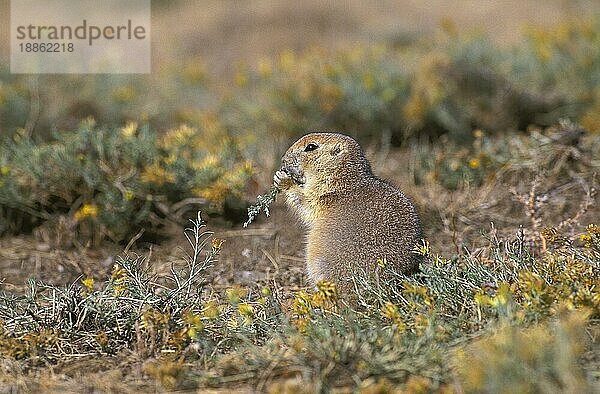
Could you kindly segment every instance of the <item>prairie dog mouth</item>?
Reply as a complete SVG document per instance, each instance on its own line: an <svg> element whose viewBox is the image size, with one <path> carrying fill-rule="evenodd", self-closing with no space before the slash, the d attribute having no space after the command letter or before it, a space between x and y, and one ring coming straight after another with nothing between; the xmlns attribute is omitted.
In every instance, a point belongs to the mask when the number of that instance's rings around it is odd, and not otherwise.
<svg viewBox="0 0 600 394"><path fill-rule="evenodd" d="M301 170L296 167L285 167L285 166L281 168L281 171L285 172L296 184L300 185L304 185L306 182L306 178Z"/></svg>

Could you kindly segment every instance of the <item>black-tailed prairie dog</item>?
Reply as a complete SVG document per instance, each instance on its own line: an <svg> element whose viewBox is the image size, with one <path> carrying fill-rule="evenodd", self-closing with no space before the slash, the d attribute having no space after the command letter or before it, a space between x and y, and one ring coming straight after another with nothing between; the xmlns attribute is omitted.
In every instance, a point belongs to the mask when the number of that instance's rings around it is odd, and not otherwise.
<svg viewBox="0 0 600 394"><path fill-rule="evenodd" d="M399 189L375 176L359 144L353 139L345 135L332 133L313 133L304 136L292 145L282 158L282 167L274 176L275 185L283 192L288 206L295 211L307 230L306 266L309 279L313 285L322 280L334 281L342 288L347 288L356 266L363 267L367 273L376 271L382 261L393 265L394 270L407 274L415 272L418 268L419 260L413 249L423 237L420 219L413 204Z"/></svg>

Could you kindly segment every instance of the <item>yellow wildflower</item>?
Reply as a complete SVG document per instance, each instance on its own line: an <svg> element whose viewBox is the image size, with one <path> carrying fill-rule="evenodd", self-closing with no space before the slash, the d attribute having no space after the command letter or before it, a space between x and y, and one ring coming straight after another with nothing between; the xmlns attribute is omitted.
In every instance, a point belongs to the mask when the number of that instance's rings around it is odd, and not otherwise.
<svg viewBox="0 0 600 394"><path fill-rule="evenodd" d="M127 272L124 268L117 264L113 265L113 269L111 274L111 278L114 283L113 288L114 293L117 297L123 294L127 289L125 283L127 280Z"/></svg>
<svg viewBox="0 0 600 394"><path fill-rule="evenodd" d="M95 337L96 342L102 347L106 347L107 346L109 342L109 338L106 332L102 331L100 332L98 332Z"/></svg>
<svg viewBox="0 0 600 394"><path fill-rule="evenodd" d="M127 272L124 268L117 264L113 264L113 269L111 275L112 280L118 283L120 283L124 281L127 277Z"/></svg>
<svg viewBox="0 0 600 394"><path fill-rule="evenodd" d="M475 169L479 168L481 164L479 159L477 158L472 158L469 162L469 166L471 169Z"/></svg>
<svg viewBox="0 0 600 394"><path fill-rule="evenodd" d="M125 127L121 128L121 132L124 137L129 138L133 137L136 133L138 126L137 122L132 121L127 123Z"/></svg>
<svg viewBox="0 0 600 394"><path fill-rule="evenodd" d="M219 317L220 313L220 311L218 305L216 301L213 300L206 303L204 308L202 312L204 316L208 319L215 319Z"/></svg>
<svg viewBox="0 0 600 394"><path fill-rule="evenodd" d="M93 290L93 286L95 281L93 278L89 277L85 279L80 282L84 285L88 292L90 292Z"/></svg>
<svg viewBox="0 0 600 394"><path fill-rule="evenodd" d="M294 320L293 323L297 330L301 333L306 333L307 330L310 323L310 320L307 318L300 318Z"/></svg>
<svg viewBox="0 0 600 394"><path fill-rule="evenodd" d="M384 305L381 309L381 313L383 317L389 320L402 332L406 327L401 317L398 307L394 304L388 301Z"/></svg>
<svg viewBox="0 0 600 394"><path fill-rule="evenodd" d="M117 285L113 287L113 290L116 297L123 295L127 289L125 286L121 285Z"/></svg>
<svg viewBox="0 0 600 394"><path fill-rule="evenodd" d="M415 245L412 252L419 255L424 256L429 256L431 252L430 245L429 241L423 240L420 241L420 242Z"/></svg>
<svg viewBox="0 0 600 394"><path fill-rule="evenodd" d="M212 246L212 251L214 254L218 254L220 251L225 240L217 238L213 238L211 242Z"/></svg>
<svg viewBox="0 0 600 394"><path fill-rule="evenodd" d="M7 166L0 166L0 175L5 176L10 174L11 170L11 168Z"/></svg>
<svg viewBox="0 0 600 394"><path fill-rule="evenodd" d="M142 314L141 319L141 327L144 328L153 328L151 327L161 328L167 325L171 317L169 313L163 313L155 309L149 309Z"/></svg>
<svg viewBox="0 0 600 394"><path fill-rule="evenodd" d="M197 135L197 129L184 124L178 127L168 130L162 138L159 145L163 148L168 149L172 149L176 147L189 145L191 140Z"/></svg>
<svg viewBox="0 0 600 394"><path fill-rule="evenodd" d="M388 301L384 305L381 310L382 315L386 318L392 321L394 321L400 318L399 312L397 306L392 303Z"/></svg>
<svg viewBox="0 0 600 394"><path fill-rule="evenodd" d="M235 75L235 82L237 86L242 87L246 86L248 83L248 77L247 73L243 70L239 70Z"/></svg>
<svg viewBox="0 0 600 394"><path fill-rule="evenodd" d="M593 239L591 234L585 233L587 234L583 234L580 236L580 240L584 243L584 247L589 248L593 247L592 246L592 239Z"/></svg>
<svg viewBox="0 0 600 394"><path fill-rule="evenodd" d="M221 165L220 160L216 155L210 154L206 154L201 161L192 163L192 167L194 170L201 171L203 170L219 168Z"/></svg>
<svg viewBox="0 0 600 394"><path fill-rule="evenodd" d="M317 288L319 293L321 293L326 300L335 300L337 295L336 287L335 283L334 283L330 281L322 280L317 283Z"/></svg>
<svg viewBox="0 0 600 394"><path fill-rule="evenodd" d="M199 84L203 82L206 78L206 71L204 65L201 63L196 61L186 65L183 70L182 74L183 74L184 79L191 83L195 84Z"/></svg>
<svg viewBox="0 0 600 394"><path fill-rule="evenodd" d="M285 71L289 71L290 68L294 65L295 61L295 56L293 52L289 51L285 51L280 55L279 64L280 62L280 67Z"/></svg>
<svg viewBox="0 0 600 394"><path fill-rule="evenodd" d="M580 236L580 240L583 242L590 242L592 238L591 239L591 235L587 234L583 234Z"/></svg>
<svg viewBox="0 0 600 394"><path fill-rule="evenodd" d="M303 291L299 291L294 299L292 309L294 313L300 316L305 316L309 314L312 308L311 302L311 298L309 294Z"/></svg>
<svg viewBox="0 0 600 394"><path fill-rule="evenodd" d="M245 297L247 294L247 290L242 287L238 285L235 285L235 286L226 290L226 295L229 302L231 304L235 305L239 303L241 299Z"/></svg>
<svg viewBox="0 0 600 394"><path fill-rule="evenodd" d="M495 297L492 298L490 304L495 307L504 306L510 301L512 297L512 293L510 287L508 283L503 282L500 285L496 293Z"/></svg>
<svg viewBox="0 0 600 394"><path fill-rule="evenodd" d="M183 321L187 324L195 326L199 326L202 324L200 316L190 311L187 311L183 313Z"/></svg>
<svg viewBox="0 0 600 394"><path fill-rule="evenodd" d="M238 306L238 310L240 314L246 317L253 317L254 315L254 309L252 305L245 303L240 303Z"/></svg>
<svg viewBox="0 0 600 394"><path fill-rule="evenodd" d="M118 102L124 103L133 101L134 100L136 96L136 92L134 88L130 86L126 86L118 88L114 91L113 96L114 100Z"/></svg>
<svg viewBox="0 0 600 394"><path fill-rule="evenodd" d="M414 332L418 335L423 335L430 324L430 320L429 320L428 316L427 316L423 314L419 314L415 316L414 321Z"/></svg>
<svg viewBox="0 0 600 394"><path fill-rule="evenodd" d="M200 188L193 188L192 191L196 196L202 197L218 205L222 204L225 198L231 191L231 187L226 184L225 179L221 178L208 187Z"/></svg>
<svg viewBox="0 0 600 394"><path fill-rule="evenodd" d="M141 181L145 183L151 183L160 186L166 183L175 183L175 175L161 167L159 163L156 162L145 168L140 177Z"/></svg>
<svg viewBox="0 0 600 394"><path fill-rule="evenodd" d="M270 288L266 286L264 286L261 290L261 294L266 297L266 296L270 296L272 293Z"/></svg>
<svg viewBox="0 0 600 394"><path fill-rule="evenodd" d="M334 282L324 281L320 281L317 285L318 291L312 296L311 303L313 307L323 308L329 303L335 302L336 298L336 288Z"/></svg>
<svg viewBox="0 0 600 394"><path fill-rule="evenodd" d="M124 197L126 201L131 201L135 198L135 194L134 192L130 190L126 190L124 194Z"/></svg>
<svg viewBox="0 0 600 394"><path fill-rule="evenodd" d="M226 324L229 329L234 329L238 328L239 324L237 319L234 317L233 317L229 319Z"/></svg>
<svg viewBox="0 0 600 394"><path fill-rule="evenodd" d="M190 311L183 312L183 316L184 323L189 326L186 331L187 335L191 338L197 337L198 332L203 330L204 326L201 319L201 316Z"/></svg>
<svg viewBox="0 0 600 394"><path fill-rule="evenodd" d="M79 221L88 218L96 218L98 215L99 211L98 207L94 204L85 204L74 214L75 220Z"/></svg>
<svg viewBox="0 0 600 394"><path fill-rule="evenodd" d="M375 85L375 79L373 75L369 73L363 75L362 81L364 89L368 91L372 90Z"/></svg>
<svg viewBox="0 0 600 394"><path fill-rule="evenodd" d="M268 78L271 74L272 70L272 66L269 60L264 59L258 62L258 71L261 77L264 78Z"/></svg>
<svg viewBox="0 0 600 394"><path fill-rule="evenodd" d="M474 296L474 301L479 305L490 305L491 301L491 297L490 297L482 292L484 291L478 291Z"/></svg>
<svg viewBox="0 0 600 394"><path fill-rule="evenodd" d="M404 293L408 295L413 295L418 297L422 299L422 301L426 306L431 307L433 306L434 302L433 296L430 293L430 289L424 286L414 285L404 281L403 287L404 285ZM415 303L413 306L414 307L418 306ZM410 303L413 304L413 302Z"/></svg>

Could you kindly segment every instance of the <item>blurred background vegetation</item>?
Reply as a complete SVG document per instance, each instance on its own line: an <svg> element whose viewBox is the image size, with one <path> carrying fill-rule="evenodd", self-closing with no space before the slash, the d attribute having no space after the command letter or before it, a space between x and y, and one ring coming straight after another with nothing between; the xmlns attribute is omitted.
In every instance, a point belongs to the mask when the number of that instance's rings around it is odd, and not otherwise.
<svg viewBox="0 0 600 394"><path fill-rule="evenodd" d="M28 382L29 367L48 363L68 369L65 357L133 351L123 363L135 371L121 387L119 379L109 379L115 392L151 384L162 390L244 383L274 392L356 387L372 392L390 392L398 386L409 392L591 391L600 376L598 341L600 245L597 173L600 168L600 3L593 0L420 1L338 2L224 1L153 1L152 29L153 71L150 75L17 75L9 73L8 0L0 0L0 183L0 268L24 297L1 293L0 353L9 360L0 381ZM398 279L397 293L363 287L364 306L347 319L325 285L313 294L295 291L304 287L300 233L283 214L240 231L249 203L268 190L282 154L297 137L312 130L335 130L355 136L364 146L377 174L398 184L418 205L430 243L419 250L428 258L421 277ZM211 263L188 273L196 289L193 300L180 271L173 271L173 255L160 250L199 209L226 242L196 245ZM137 242L154 260L113 257ZM13 283L35 274L52 283L69 284L64 290L39 282ZM86 384L107 388L104 375ZM191 266L179 259L183 274Z"/></svg>

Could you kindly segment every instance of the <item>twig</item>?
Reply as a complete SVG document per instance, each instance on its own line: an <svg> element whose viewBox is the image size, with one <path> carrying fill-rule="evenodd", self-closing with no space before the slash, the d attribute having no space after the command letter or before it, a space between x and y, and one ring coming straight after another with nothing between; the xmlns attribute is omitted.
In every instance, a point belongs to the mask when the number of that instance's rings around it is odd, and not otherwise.
<svg viewBox="0 0 600 394"><path fill-rule="evenodd" d="M125 254L127 254L130 249L137 240L144 234L145 230L146 229L141 229L135 236L131 238L131 239L128 243L123 252Z"/></svg>
<svg viewBox="0 0 600 394"><path fill-rule="evenodd" d="M261 211L264 211L267 218L270 214L269 207L275 200L279 190L276 186L272 186L267 194L257 196L257 201L255 204L248 208L248 220L242 225L245 229L249 224L253 222L255 218L259 215Z"/></svg>

